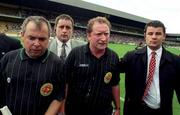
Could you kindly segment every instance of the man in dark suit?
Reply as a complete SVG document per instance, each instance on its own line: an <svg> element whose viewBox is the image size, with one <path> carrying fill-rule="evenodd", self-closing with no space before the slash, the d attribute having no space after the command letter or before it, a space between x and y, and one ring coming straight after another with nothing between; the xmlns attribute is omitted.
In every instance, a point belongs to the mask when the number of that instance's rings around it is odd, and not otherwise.
<svg viewBox="0 0 180 115"><path fill-rule="evenodd" d="M22 47L22 46L19 40L17 40L14 38L9 37L4 34L5 33L0 33L0 60L2 56L3 58L3 54L4 55L8 52L12 50L18 49Z"/></svg>
<svg viewBox="0 0 180 115"><path fill-rule="evenodd" d="M126 92L124 108L124 115L172 115L172 104L173 94L175 90L177 95L179 103L180 101L180 58L177 56L171 53L164 48L162 44L166 37L165 27L163 23L159 21L150 21L145 27L144 33L145 39L147 46L141 49L129 52L124 56L120 62L120 71L125 73L125 82Z"/></svg>

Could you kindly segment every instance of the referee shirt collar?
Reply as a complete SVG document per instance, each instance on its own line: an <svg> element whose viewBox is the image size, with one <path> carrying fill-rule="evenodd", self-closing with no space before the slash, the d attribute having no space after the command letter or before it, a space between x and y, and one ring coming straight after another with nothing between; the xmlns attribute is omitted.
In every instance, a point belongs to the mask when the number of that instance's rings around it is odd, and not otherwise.
<svg viewBox="0 0 180 115"><path fill-rule="evenodd" d="M28 56L25 52L25 50L23 47L20 52L20 57L21 61L30 59L40 61L43 63L46 61L50 53L49 50L46 50L44 54L40 57L36 59L33 59Z"/></svg>

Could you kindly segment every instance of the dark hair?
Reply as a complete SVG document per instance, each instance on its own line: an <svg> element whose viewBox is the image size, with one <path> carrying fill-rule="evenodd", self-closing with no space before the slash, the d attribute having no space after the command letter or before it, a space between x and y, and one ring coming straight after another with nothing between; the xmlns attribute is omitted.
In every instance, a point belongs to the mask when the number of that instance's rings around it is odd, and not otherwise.
<svg viewBox="0 0 180 115"><path fill-rule="evenodd" d="M59 15L57 18L56 16L55 23L54 27L56 27L58 23L58 22L60 19L69 20L72 22L72 27L74 27L74 22L73 18L69 15L65 14L63 14Z"/></svg>
<svg viewBox="0 0 180 115"><path fill-rule="evenodd" d="M157 28L158 27L162 27L163 29L164 35L166 33L166 29L164 25L161 21L155 20L151 21L150 22L146 24L144 31L145 34L146 32L148 27L153 27Z"/></svg>

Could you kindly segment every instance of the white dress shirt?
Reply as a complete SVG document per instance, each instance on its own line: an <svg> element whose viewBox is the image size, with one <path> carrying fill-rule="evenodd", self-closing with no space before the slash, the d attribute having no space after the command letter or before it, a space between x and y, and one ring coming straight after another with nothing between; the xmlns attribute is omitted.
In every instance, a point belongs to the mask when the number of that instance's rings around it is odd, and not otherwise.
<svg viewBox="0 0 180 115"><path fill-rule="evenodd" d="M156 109L160 108L160 94L159 79L159 70L160 60L162 53L162 47L159 48L159 49L155 51L156 53L156 63L155 70L153 78L153 80L149 89L148 94L144 99L144 102L151 108ZM152 51L148 46L147 50L148 56L148 62L147 75L148 77L149 71L149 65L151 57L151 53Z"/></svg>
<svg viewBox="0 0 180 115"><path fill-rule="evenodd" d="M60 57L62 49L62 45L63 43L59 40L57 39L59 38L56 38L57 42L57 55ZM71 49L71 45L70 38L66 43L66 44L65 48L67 57L70 52L72 48Z"/></svg>

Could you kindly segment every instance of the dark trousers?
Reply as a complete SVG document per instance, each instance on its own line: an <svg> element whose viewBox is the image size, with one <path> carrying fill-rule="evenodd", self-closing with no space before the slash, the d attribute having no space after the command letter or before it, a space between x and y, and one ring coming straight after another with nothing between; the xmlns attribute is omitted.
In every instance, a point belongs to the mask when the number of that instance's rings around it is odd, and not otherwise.
<svg viewBox="0 0 180 115"><path fill-rule="evenodd" d="M161 115L160 109L153 109L149 107L144 103L142 103L142 115Z"/></svg>
<svg viewBox="0 0 180 115"><path fill-rule="evenodd" d="M125 105L124 108L124 115L165 115L161 113L163 112L161 111L159 110L161 109L153 109L149 107L144 103L140 103L142 104L138 103L137 104L135 103L129 103Z"/></svg>

